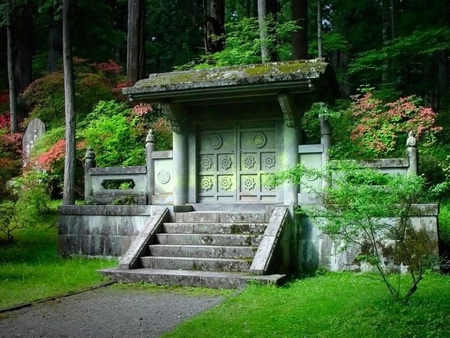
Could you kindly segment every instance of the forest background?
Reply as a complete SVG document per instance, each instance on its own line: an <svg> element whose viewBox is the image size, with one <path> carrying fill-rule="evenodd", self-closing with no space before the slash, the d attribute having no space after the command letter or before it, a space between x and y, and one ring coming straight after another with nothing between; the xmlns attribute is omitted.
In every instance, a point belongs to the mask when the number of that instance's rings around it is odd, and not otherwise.
<svg viewBox="0 0 450 338"><path fill-rule="evenodd" d="M177 70L288 60L322 58L333 65L337 73L341 96L334 106L314 105L304 118L304 138L307 143L316 143L319 131L317 114L327 114L333 126L333 157L359 159L403 156L407 134L412 129L419 139L420 157L420 170L434 194L426 198L441 201L440 234L445 243L450 243L450 205L448 201L450 141L448 130L450 126L449 57L450 47L450 0L414 0L410 1L392 0L319 1L279 0L110 0L94 1L79 0L70 2L71 28L71 44L75 92L76 147L76 176L75 193L82 198L82 162L87 145L95 149L98 166L135 165L144 163L144 139L149 128L155 131L158 150L171 148L171 129L157 106L131 105L121 93L121 88L132 85L149 74ZM0 152L0 198L10 210L26 209L20 216L31 219L37 214L46 212L49 198L60 198L65 154L65 103L63 63L62 2L55 0L5 0L0 6ZM28 123L37 116L46 124L47 132L36 144L26 166L22 165L22 135Z"/></svg>

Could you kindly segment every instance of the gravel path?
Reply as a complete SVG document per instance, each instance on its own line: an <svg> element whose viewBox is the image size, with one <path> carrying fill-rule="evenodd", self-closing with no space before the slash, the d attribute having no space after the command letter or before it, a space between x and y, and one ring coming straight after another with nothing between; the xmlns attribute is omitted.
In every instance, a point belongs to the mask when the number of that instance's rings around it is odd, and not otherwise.
<svg viewBox="0 0 450 338"><path fill-rule="evenodd" d="M217 296L196 296L184 295L168 291L157 291L120 289L112 287L105 287L83 293L38 304L25 308L0 314L0 337L28 337L63 338L93 337L97 338L134 337L158 337L163 333L174 328L184 320L221 303L225 298Z"/></svg>

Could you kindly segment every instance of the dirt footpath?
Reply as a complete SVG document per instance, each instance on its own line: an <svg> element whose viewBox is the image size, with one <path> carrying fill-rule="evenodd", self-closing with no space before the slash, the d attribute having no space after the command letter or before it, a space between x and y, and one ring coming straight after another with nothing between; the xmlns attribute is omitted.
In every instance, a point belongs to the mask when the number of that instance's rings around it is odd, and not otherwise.
<svg viewBox="0 0 450 338"><path fill-rule="evenodd" d="M38 304L25 308L0 314L0 337L16 337L75 338L94 337L98 338L133 337L158 337L165 332L174 328L183 321L222 302L225 298L217 296L194 296L168 291L131 290L110 286L59 299Z"/></svg>

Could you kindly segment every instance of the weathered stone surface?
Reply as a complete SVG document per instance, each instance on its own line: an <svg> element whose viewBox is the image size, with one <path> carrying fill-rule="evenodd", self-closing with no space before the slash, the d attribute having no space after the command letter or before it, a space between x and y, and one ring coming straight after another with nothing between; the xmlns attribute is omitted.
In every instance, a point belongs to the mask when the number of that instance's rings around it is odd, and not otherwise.
<svg viewBox="0 0 450 338"><path fill-rule="evenodd" d="M273 254L276 248L277 244L279 244L279 238L288 220L289 212L287 208L283 207L278 207L274 209L274 210L268 224L251 266L250 271L253 274L262 275L266 274L269 268L270 263L273 258Z"/></svg>
<svg viewBox="0 0 450 338"><path fill-rule="evenodd" d="M238 66L210 69L155 74L151 74L148 79L140 80L132 87L123 89L124 95L138 95L144 93L158 93L161 97L161 93L186 90L240 86L244 88L254 85L301 81L307 81L313 79L317 79L325 73L329 67L326 63L315 60L302 61L272 63L255 65Z"/></svg>
<svg viewBox="0 0 450 338"><path fill-rule="evenodd" d="M148 256L141 258L142 265L146 268L176 270L189 270L216 271L239 272L248 272L251 263L247 260L213 258L185 257L160 257Z"/></svg>
<svg viewBox="0 0 450 338"><path fill-rule="evenodd" d="M23 154L24 164L26 163L29 157L31 151L37 139L45 133L45 124L38 118L34 118L28 125L24 134L22 144L23 142Z"/></svg>
<svg viewBox="0 0 450 338"><path fill-rule="evenodd" d="M134 238L143 230L150 216L161 207L143 206L64 206L60 208L60 215L58 231L58 252L63 255L79 254L95 256L97 255L106 256L123 256Z"/></svg>
<svg viewBox="0 0 450 338"><path fill-rule="evenodd" d="M239 235L217 234L169 234L161 233L157 235L158 242L161 244L186 245L209 245L228 246L232 245L236 246L240 245L241 246L258 246L262 236L248 235Z"/></svg>
<svg viewBox="0 0 450 338"><path fill-rule="evenodd" d="M97 175L120 175L141 174L146 174L147 171L145 166L130 166L128 167L95 167L90 169L90 174L94 176Z"/></svg>
<svg viewBox="0 0 450 338"><path fill-rule="evenodd" d="M211 233L220 234L263 234L267 226L267 223L165 223L163 226L163 232L170 233L183 233L190 234L188 233L203 234Z"/></svg>
<svg viewBox="0 0 450 338"><path fill-rule="evenodd" d="M256 276L245 273L229 272L203 271L153 269L120 270L113 268L100 270L99 272L110 277L115 280L125 282L146 282L159 285L204 286L202 287L217 288L238 289L247 286L249 282L255 283L279 285L285 280L286 275L278 274L263 276Z"/></svg>
<svg viewBox="0 0 450 338"><path fill-rule="evenodd" d="M221 246L177 245L164 245L158 244L149 246L151 256L186 257L213 258L228 258L253 259L253 257L257 248L249 246Z"/></svg>
<svg viewBox="0 0 450 338"><path fill-rule="evenodd" d="M151 242L156 234L160 229L164 221L168 221L169 213L167 208L161 208L155 212L155 213L149 220L145 228L138 236L133 242L125 254L122 258L119 264L119 269L131 269L139 267L139 258L146 254L148 250L148 246Z"/></svg>

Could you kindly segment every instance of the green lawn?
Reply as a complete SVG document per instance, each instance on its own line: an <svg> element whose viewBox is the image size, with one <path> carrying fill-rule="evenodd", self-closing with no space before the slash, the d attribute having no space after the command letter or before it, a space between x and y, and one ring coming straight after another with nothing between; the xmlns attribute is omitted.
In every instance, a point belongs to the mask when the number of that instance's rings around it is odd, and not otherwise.
<svg viewBox="0 0 450 338"><path fill-rule="evenodd" d="M407 305L390 300L383 285L365 275L357 275L340 273L299 280L282 287L273 287L252 285L238 296L230 298L219 306L186 322L164 337L320 337L450 337L450 277L433 274L428 274L419 286L419 290Z"/></svg>
<svg viewBox="0 0 450 338"><path fill-rule="evenodd" d="M18 230L13 233L15 242L11 244L6 244L6 236L0 236L0 308L49 297L80 290L105 281L104 277L94 271L101 268L113 266L118 263L114 260L78 258L62 258L57 256L56 246L57 238L57 213L53 210L53 214L45 217L45 222L26 229Z"/></svg>

